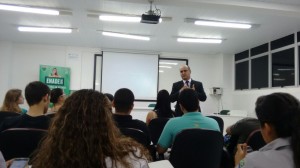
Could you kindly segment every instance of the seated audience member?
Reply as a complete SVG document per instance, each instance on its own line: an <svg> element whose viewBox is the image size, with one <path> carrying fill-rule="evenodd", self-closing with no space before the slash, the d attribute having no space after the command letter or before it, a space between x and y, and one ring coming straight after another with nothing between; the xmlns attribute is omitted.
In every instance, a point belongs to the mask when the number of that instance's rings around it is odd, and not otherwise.
<svg viewBox="0 0 300 168"><path fill-rule="evenodd" d="M126 88L122 88L122 89L117 90L114 96L113 105L115 109L115 112L113 116L116 123L119 128L134 128L142 131L146 134L149 144L151 143L150 134L147 125L142 121L136 119L132 119L132 117L130 114L134 106L134 95L132 91Z"/></svg>
<svg viewBox="0 0 300 168"><path fill-rule="evenodd" d="M157 97L157 101L155 107L153 111L148 112L146 119L146 124L149 125L150 121L155 118L170 118L174 117L174 111L172 111L171 107L170 98L169 94L167 90L162 90L158 92Z"/></svg>
<svg viewBox="0 0 300 168"><path fill-rule="evenodd" d="M113 108L112 104L114 97L113 95L109 93L105 93L104 95L110 100L111 109L110 107L111 112L113 112L112 106Z"/></svg>
<svg viewBox="0 0 300 168"><path fill-rule="evenodd" d="M251 132L252 132L255 130L260 129L260 123L258 119L249 117L240 120L234 124L228 127L226 130L227 135L230 135L230 139L228 140L228 144L227 149L231 155L234 155L235 153L235 149L237 145L238 144L245 143L247 139Z"/></svg>
<svg viewBox="0 0 300 168"><path fill-rule="evenodd" d="M161 135L158 141L158 143L157 150L159 154L166 152L169 147L171 147L172 143L173 143L176 136L179 132L185 129L191 128L195 128L208 129L213 130L220 131L218 123L217 123L214 119L203 116L201 112L199 112L199 101L198 99L197 92L192 89L188 88L183 90L182 90L180 94L179 95L179 99L178 99L180 107L183 113L184 113L183 116L170 119L165 126Z"/></svg>
<svg viewBox="0 0 300 168"><path fill-rule="evenodd" d="M131 139L122 137L112 118L112 114L109 110L109 100L103 94L93 90L88 90L84 89L75 92L67 99L54 119L49 129L48 134L42 143L40 148L32 162L32 167L45 168L100 168L148 168L147 159L149 155L143 146Z"/></svg>
<svg viewBox="0 0 300 168"><path fill-rule="evenodd" d="M31 128L44 129L48 129L50 118L44 115L47 111L49 103L49 99L50 91L49 87L43 83L38 81L36 81L28 84L25 89L25 97L29 106L29 109L27 113L19 116L6 118L0 127L0 132L7 129L12 128Z"/></svg>
<svg viewBox="0 0 300 168"><path fill-rule="evenodd" d="M237 152L235 156L235 160L236 166L243 168L252 168L256 167L263 168L300 168L300 102L296 98L289 94L285 93L275 93L268 95L259 97L256 102L256 109L255 107L256 114L261 125L261 129L262 135L264 139L267 144L258 151L255 151L247 155L247 144L239 144L237 148Z"/></svg>
<svg viewBox="0 0 300 168"><path fill-rule="evenodd" d="M114 100L114 96L113 95L109 93L105 93L104 95L112 102Z"/></svg>
<svg viewBox="0 0 300 168"><path fill-rule="evenodd" d="M50 102L53 103L53 107L51 108L50 113L56 113L60 108L63 104L65 100L65 95L62 89L60 88L54 88L56 89L52 89L50 95Z"/></svg>
<svg viewBox="0 0 300 168"><path fill-rule="evenodd" d="M1 106L0 111L16 112L24 114L28 111L19 107L19 104L24 104L24 98L20 89L11 89L6 93L5 98L2 107Z"/></svg>

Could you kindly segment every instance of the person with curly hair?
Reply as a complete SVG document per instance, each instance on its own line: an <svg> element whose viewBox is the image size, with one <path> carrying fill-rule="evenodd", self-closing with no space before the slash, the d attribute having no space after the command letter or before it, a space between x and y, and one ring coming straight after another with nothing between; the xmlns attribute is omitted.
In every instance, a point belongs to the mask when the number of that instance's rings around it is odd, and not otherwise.
<svg viewBox="0 0 300 168"><path fill-rule="evenodd" d="M24 98L20 89L11 89L9 90L8 90L5 96L5 98L2 107L1 106L0 111L16 112L19 113L25 113L28 111L19 107L19 104L24 104Z"/></svg>
<svg viewBox="0 0 300 168"><path fill-rule="evenodd" d="M67 99L54 118L46 136L32 161L32 167L43 168L65 167L114 168L144 168L148 167L148 159L150 157L146 149L141 145L132 139L123 137L113 121L112 114L109 109L110 107L110 103L107 97L102 93L92 90L83 89L75 92Z"/></svg>

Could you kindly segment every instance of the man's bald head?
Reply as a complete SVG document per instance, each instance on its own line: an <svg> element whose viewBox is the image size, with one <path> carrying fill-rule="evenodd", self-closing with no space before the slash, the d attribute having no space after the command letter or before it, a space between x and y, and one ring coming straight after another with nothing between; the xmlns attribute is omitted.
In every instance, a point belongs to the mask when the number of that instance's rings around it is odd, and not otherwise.
<svg viewBox="0 0 300 168"><path fill-rule="evenodd" d="M180 74L183 80L189 80L190 78L191 70L189 66L187 65L181 65L180 68Z"/></svg>

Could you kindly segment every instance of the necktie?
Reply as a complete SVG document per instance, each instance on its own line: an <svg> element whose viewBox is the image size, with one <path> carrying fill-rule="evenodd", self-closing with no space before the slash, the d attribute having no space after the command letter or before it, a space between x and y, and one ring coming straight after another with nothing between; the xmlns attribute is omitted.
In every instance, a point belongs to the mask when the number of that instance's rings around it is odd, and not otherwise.
<svg viewBox="0 0 300 168"><path fill-rule="evenodd" d="M189 86L189 81L188 80L185 82L186 86L190 87Z"/></svg>

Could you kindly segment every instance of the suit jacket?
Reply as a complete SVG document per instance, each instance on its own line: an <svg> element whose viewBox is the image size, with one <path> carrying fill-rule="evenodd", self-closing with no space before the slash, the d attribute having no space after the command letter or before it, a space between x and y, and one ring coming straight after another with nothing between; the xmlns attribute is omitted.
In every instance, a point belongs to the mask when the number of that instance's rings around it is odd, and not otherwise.
<svg viewBox="0 0 300 168"><path fill-rule="evenodd" d="M192 88L194 84L195 88L195 92L196 91L198 95L198 99L201 101L205 101L207 98L207 97L204 91L202 83L198 81L192 80L191 79L190 87ZM170 96L171 103L172 102L174 102L178 100L179 94L180 89L184 86L184 84L182 80L174 83L173 82L172 90ZM181 116L183 113L180 108L179 104L177 101L175 108L175 112L176 116ZM200 108L199 110L201 111Z"/></svg>

